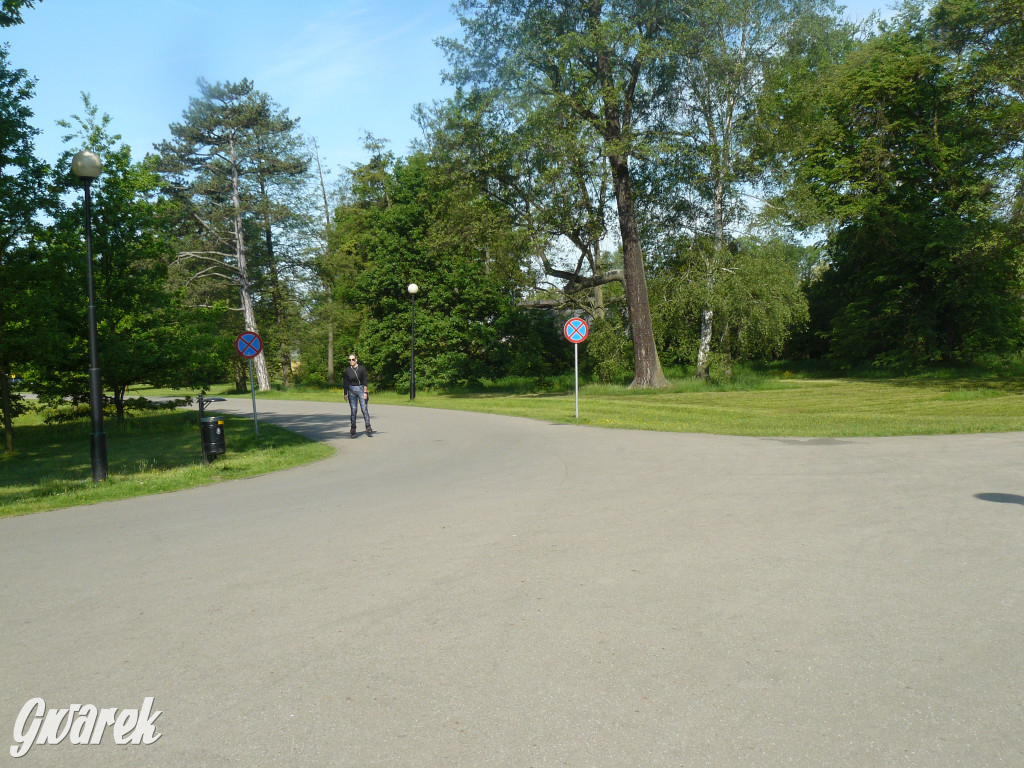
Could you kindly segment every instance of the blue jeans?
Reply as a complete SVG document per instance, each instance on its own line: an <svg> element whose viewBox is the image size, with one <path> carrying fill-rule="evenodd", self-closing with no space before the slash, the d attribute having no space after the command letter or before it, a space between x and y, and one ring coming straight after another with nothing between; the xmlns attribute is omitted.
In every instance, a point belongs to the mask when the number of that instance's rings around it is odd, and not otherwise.
<svg viewBox="0 0 1024 768"><path fill-rule="evenodd" d="M351 387L348 391L348 398L350 409L351 428L354 430L356 426L357 412L357 408L361 408L366 428L370 429L370 419L368 411L367 402L363 397L362 388L356 389Z"/></svg>

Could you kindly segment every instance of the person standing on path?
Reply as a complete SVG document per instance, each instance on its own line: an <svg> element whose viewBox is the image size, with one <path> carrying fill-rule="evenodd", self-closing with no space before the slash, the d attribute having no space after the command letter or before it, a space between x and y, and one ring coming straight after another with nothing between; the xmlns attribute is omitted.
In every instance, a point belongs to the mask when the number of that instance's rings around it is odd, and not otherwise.
<svg viewBox="0 0 1024 768"><path fill-rule="evenodd" d="M361 408L367 435L372 436L373 432L368 411L368 376L366 368L358 362L356 354L351 354L348 359L349 367L344 370L343 377L344 388L350 407L351 437L356 438L357 407Z"/></svg>

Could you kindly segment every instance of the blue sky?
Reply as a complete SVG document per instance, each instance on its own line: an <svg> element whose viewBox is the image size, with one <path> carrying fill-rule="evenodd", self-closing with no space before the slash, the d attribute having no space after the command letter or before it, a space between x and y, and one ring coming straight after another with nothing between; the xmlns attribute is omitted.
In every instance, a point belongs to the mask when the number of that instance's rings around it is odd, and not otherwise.
<svg viewBox="0 0 1024 768"><path fill-rule="evenodd" d="M337 168L366 160L360 141L365 131L390 140L392 149L401 154L420 133L411 116L414 105L444 98L451 93L439 77L447 62L433 42L438 36L457 36L459 27L447 0L105 0L42 0L24 13L26 24L6 30L11 62L36 77L33 124L43 132L36 140L37 155L53 162L63 147L56 121L82 111L81 92L89 93L99 110L110 115L113 127L139 158L169 136L168 125L179 122L200 77L212 83L248 78L301 121L303 132L317 139L326 167ZM880 0L847 0L847 17L858 20L888 5Z"/></svg>

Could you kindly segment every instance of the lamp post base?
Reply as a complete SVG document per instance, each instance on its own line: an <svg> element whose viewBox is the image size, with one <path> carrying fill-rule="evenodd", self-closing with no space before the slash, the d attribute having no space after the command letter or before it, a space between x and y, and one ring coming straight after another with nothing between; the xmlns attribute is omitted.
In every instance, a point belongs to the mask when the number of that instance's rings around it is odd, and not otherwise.
<svg viewBox="0 0 1024 768"><path fill-rule="evenodd" d="M94 484L103 481L107 478L107 470L108 466L106 436L105 432L100 432L90 434L91 444L92 477Z"/></svg>

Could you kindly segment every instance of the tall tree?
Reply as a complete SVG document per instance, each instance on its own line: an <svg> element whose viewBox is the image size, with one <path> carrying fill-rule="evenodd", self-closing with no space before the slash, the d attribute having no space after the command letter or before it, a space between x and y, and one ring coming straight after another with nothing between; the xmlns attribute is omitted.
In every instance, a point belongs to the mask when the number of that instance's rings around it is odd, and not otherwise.
<svg viewBox="0 0 1024 768"><path fill-rule="evenodd" d="M295 242L295 235L303 231L302 196L306 189L309 160L304 141L298 132L299 121L290 117L287 109L282 109L265 94L255 91L253 98L262 118L255 126L246 149L254 167L249 192L261 233L262 265L266 272L275 332L267 341L276 351L280 366L283 386L288 386L291 373L291 350L294 343L294 334L290 327L299 312L289 277L306 268L302 246Z"/></svg>
<svg viewBox="0 0 1024 768"><path fill-rule="evenodd" d="M192 240L179 255L180 261L190 263L192 279L210 278L227 282L237 287L244 330L258 333L246 236L246 216L249 211L243 205L246 182L259 173L259 165L254 156L254 136L270 117L267 106L250 81L210 84L201 79L199 83L200 97L192 97L181 122L170 125L172 139L158 144L160 170L169 178L170 187L187 212L187 218L194 228ZM262 392L271 388L265 353L254 360L258 387Z"/></svg>
<svg viewBox="0 0 1024 768"><path fill-rule="evenodd" d="M60 123L68 132L64 139L69 146L57 163L56 181L63 192L75 191L70 204L56 211L43 239L51 269L70 264L77 295L60 309L62 320L53 331L66 337L65 347L39 367L44 374L34 388L44 399L84 399L87 388L84 330L85 320L82 229L83 225L82 196L77 193L78 181L69 171L73 153L83 147L99 153L103 161L103 172L93 184L92 234L95 274L100 365L105 391L111 393L118 423L124 423L128 389L137 384L203 388L221 371L220 351L210 338L216 319L186 308L178 295L168 289L167 270L173 251L161 218L162 201L155 195L161 184L151 156L140 162L131 161L131 148L110 130L110 120L84 95L84 112Z"/></svg>
<svg viewBox="0 0 1024 768"><path fill-rule="evenodd" d="M9 62L7 46L0 46L0 408L2 412L5 452L13 452L13 418L17 404L11 392L11 366L30 361L44 323L42 316L49 304L39 301L43 281L38 269L38 253L33 249L30 236L36 227L35 215L44 202L45 166L35 157L33 138L39 132L28 123L32 115L29 105L35 83L24 70L13 68Z"/></svg>
<svg viewBox="0 0 1024 768"><path fill-rule="evenodd" d="M529 253L526 249L515 251L515 238L502 222L502 209L483 198L465 176L451 175L447 164L433 165L430 154L420 151L397 161L378 140L368 144L371 160L352 169L348 202L336 211L331 241L334 274L339 280L338 297L358 323L354 345L380 385L396 387L409 385L410 299L405 287L411 282L421 286L416 305L417 380L423 387L460 385L497 375L525 362L520 343L522 326L515 305L522 286L522 266Z"/></svg>
<svg viewBox="0 0 1024 768"><path fill-rule="evenodd" d="M317 271L325 285L323 311L329 324L329 332L324 371L330 381L333 373L333 350L339 343L343 350L353 351L356 347L367 311L366 298L359 281L378 254L380 231L392 203L396 157L387 147L388 141L367 133L363 138L363 146L369 157L367 161L345 170L337 192L339 203L330 216L325 213L325 220L330 220L323 256L317 260ZM326 184L321 183L321 196L325 206L329 206Z"/></svg>
<svg viewBox="0 0 1024 768"><path fill-rule="evenodd" d="M645 149L645 127L651 127L670 73L673 53L672 30L678 26L673 16L683 9L670 3L652 3L635 0L461 0L455 4L463 29L463 39L441 41L453 66L449 79L460 88L476 88L502 94L520 105L530 104L549 130L563 136L584 136L592 132L610 169L624 259L624 275L634 349L634 387L659 387L667 385L658 357L651 318L645 265L635 207L631 161Z"/></svg>
<svg viewBox="0 0 1024 768"><path fill-rule="evenodd" d="M804 192L798 200L816 202L804 210L830 225L828 263L812 295L812 312L830 306L830 315L822 321L830 354L847 363L918 365L938 361L970 360L986 353L1013 350L1021 342L1020 249L1012 242L1000 207L1001 193L1019 162L1019 103L989 62L990 47L968 22L986 6L975 0L941 1L930 15L911 5L853 53L834 79L820 84L817 127L797 150L801 157L796 174Z"/></svg>
<svg viewBox="0 0 1024 768"><path fill-rule="evenodd" d="M317 281L312 297L311 316L314 321L320 320L326 336L326 378L330 387L335 385L335 330L336 316L334 295L335 279L329 247L330 235L332 228L331 205L324 168L317 141L311 138L311 154L316 167L315 187L320 196L312 195L317 198L307 219L313 251L311 258L312 271Z"/></svg>

